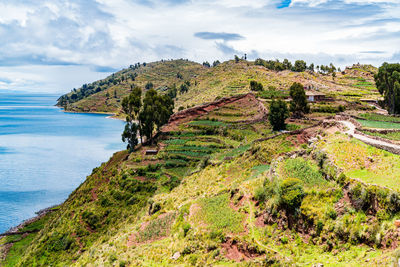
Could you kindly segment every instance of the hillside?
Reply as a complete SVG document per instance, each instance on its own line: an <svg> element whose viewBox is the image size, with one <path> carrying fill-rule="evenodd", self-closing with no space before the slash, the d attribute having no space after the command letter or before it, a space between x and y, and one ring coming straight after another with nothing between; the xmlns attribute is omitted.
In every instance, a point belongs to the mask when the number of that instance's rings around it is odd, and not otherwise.
<svg viewBox="0 0 400 267"><path fill-rule="evenodd" d="M287 96L290 85L294 82L300 82L310 88L341 100L357 100L365 98L378 99L380 96L375 87L373 75L377 70L373 66L355 65L341 72L337 72L335 78L330 75L313 72L274 71L247 61L228 61L214 67L208 68L196 63L185 60L171 60L131 66L104 79L85 86L73 91L59 99L58 105L64 107L67 111L82 112L92 112L119 113L121 108L121 99L129 94L130 90L134 85L145 89L147 84L151 83L156 90L167 94L176 89L175 109L186 108L209 102L221 97L225 97L250 92L249 81L255 80L263 84L264 91L259 93L260 97L269 99L273 96ZM181 92L180 87L184 84L188 84L187 88Z"/></svg>
<svg viewBox="0 0 400 267"><path fill-rule="evenodd" d="M131 154L126 151L116 152L111 159L94 170L59 208L24 228L36 231L1 239L5 266L160 266L176 265L191 266L220 265L259 266L279 265L370 266L387 266L400 255L397 251L400 229L397 221L400 217L400 196L398 183L400 156L366 144L345 134L344 126L337 121L350 118L323 113L312 114L301 120L288 119L288 132L273 132L267 118L268 108L252 94L242 94L176 113L158 136L158 155L146 155L147 146ZM379 127L396 128L399 118L361 111L355 107L347 112L357 114L351 121L358 124L359 130L378 135L387 140L397 138L396 131L382 131Z"/></svg>

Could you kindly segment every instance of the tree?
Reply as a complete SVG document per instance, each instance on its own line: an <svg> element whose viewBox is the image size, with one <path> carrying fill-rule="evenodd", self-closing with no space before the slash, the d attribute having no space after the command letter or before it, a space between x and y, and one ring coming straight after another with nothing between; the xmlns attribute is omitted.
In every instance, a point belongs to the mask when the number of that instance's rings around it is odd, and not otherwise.
<svg viewBox="0 0 400 267"><path fill-rule="evenodd" d="M146 86L145 84L145 89L149 90L150 89L154 88L154 86L152 82L147 82Z"/></svg>
<svg viewBox="0 0 400 267"><path fill-rule="evenodd" d="M308 68L311 72L314 72L314 63L311 63Z"/></svg>
<svg viewBox="0 0 400 267"><path fill-rule="evenodd" d="M270 103L269 121L272 126L274 131L277 131L286 129L286 126L285 121L289 116L289 114L287 106L285 102L281 100L276 101L274 100Z"/></svg>
<svg viewBox="0 0 400 267"><path fill-rule="evenodd" d="M180 85L179 90L181 94L186 93L189 89L189 85L188 87L187 83L184 83Z"/></svg>
<svg viewBox="0 0 400 267"><path fill-rule="evenodd" d="M203 62L203 66L209 68L211 67L210 63L207 61L205 62Z"/></svg>
<svg viewBox="0 0 400 267"><path fill-rule="evenodd" d="M221 63L219 62L221 61L217 60L213 62L213 67L215 67L219 65Z"/></svg>
<svg viewBox="0 0 400 267"><path fill-rule="evenodd" d="M385 63L378 69L378 73L374 76L377 88L384 98L383 104L390 114L400 114L400 63L394 64Z"/></svg>
<svg viewBox="0 0 400 267"><path fill-rule="evenodd" d="M143 109L139 112L139 116L140 130L142 135L144 135L152 144L153 138L152 140L154 130L158 131L162 125L166 124L173 113L174 101L167 95L159 95L155 89L151 89L147 91L145 96L143 100Z"/></svg>
<svg viewBox="0 0 400 267"><path fill-rule="evenodd" d="M302 72L306 70L307 68L306 62L302 60L296 60L294 66L293 70L297 72Z"/></svg>
<svg viewBox="0 0 400 267"><path fill-rule="evenodd" d="M287 70L291 70L292 68L292 64L288 59L284 59L282 63L284 68Z"/></svg>
<svg viewBox="0 0 400 267"><path fill-rule="evenodd" d="M169 89L167 95L168 93L168 96L172 99L176 98L177 94L177 91L176 84L173 84L171 88Z"/></svg>
<svg viewBox="0 0 400 267"><path fill-rule="evenodd" d="M128 143L127 148L131 153L138 143L137 135L140 130L140 125L136 121L138 118L139 112L141 108L142 104L141 100L142 90L138 87L134 87L132 91L129 96L124 98L122 101L122 108L126 116L126 123L124 131L122 134L122 141ZM140 137L142 141L142 136L140 136Z"/></svg>
<svg viewBox="0 0 400 267"><path fill-rule="evenodd" d="M257 82L253 80L251 81L250 82L250 89L253 91L261 91L263 90L263 86L262 84Z"/></svg>
<svg viewBox="0 0 400 267"><path fill-rule="evenodd" d="M290 95L292 99L290 103L290 110L293 114L294 117L301 117L305 114L309 113L310 109L310 108L307 102L307 98L305 92L304 87L301 83L294 82L290 88Z"/></svg>

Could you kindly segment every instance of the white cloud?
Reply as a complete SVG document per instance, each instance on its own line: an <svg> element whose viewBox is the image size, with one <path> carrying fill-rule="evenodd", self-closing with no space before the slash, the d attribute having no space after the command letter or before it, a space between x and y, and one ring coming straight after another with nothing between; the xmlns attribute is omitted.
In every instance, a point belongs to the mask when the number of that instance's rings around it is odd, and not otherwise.
<svg viewBox="0 0 400 267"><path fill-rule="evenodd" d="M8 76L14 82L0 84L0 88L16 89L20 87L45 88L49 90L67 90L69 86L77 87L79 82L90 82L94 77L106 75L93 72L91 66L105 66L119 68L135 62L148 62L165 58L187 58L201 62L205 60L225 60L234 56L230 53L241 53L268 58L280 58L287 57L293 59L300 57L318 64L326 64L331 61L337 64L349 64L355 61L368 61L377 65L399 51L397 45L400 41L400 21L400 3L394 0L380 1L345 0L341 1L323 0L293 0L288 8L276 8L284 1L276 0L223 0L219 1L205 0L88 0L84 1L74 0L65 1L57 0L19 1L3 3L0 1L0 67L0 77ZM65 75L54 75L60 78L55 80L47 74L52 68L56 71L68 70ZM32 77L21 72L21 68L34 69ZM81 72L77 80L74 76L74 69ZM362 53L362 51L384 51L381 53ZM85 81L81 73L88 75ZM47 70L42 73L38 70Z"/></svg>
<svg viewBox="0 0 400 267"><path fill-rule="evenodd" d="M314 7L321 4L328 2L328 0L292 0L290 6L292 7L296 5L297 4L306 4L310 6L310 7Z"/></svg>

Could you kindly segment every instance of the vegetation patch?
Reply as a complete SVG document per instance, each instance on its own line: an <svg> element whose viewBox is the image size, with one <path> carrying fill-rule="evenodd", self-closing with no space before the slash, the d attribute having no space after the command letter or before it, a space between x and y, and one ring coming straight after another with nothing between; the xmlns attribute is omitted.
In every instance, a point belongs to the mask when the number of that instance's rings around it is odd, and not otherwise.
<svg viewBox="0 0 400 267"><path fill-rule="evenodd" d="M374 121L394 122L399 122L400 124L400 117L385 115L374 113L361 113L363 114L359 114L359 117L363 118L367 120Z"/></svg>
<svg viewBox="0 0 400 267"><path fill-rule="evenodd" d="M167 236L176 217L176 212L173 212L169 213L162 214L156 219L152 220L149 222L144 224L138 232L136 240L138 243L149 242L160 239Z"/></svg>
<svg viewBox="0 0 400 267"><path fill-rule="evenodd" d="M356 120L364 127L368 128L372 128L391 129L400 129L400 123L387 122L383 121L362 120Z"/></svg>
<svg viewBox="0 0 400 267"><path fill-rule="evenodd" d="M319 185L327 182L323 177L319 170L318 166L314 163L301 157L298 157L294 159L289 159L284 162L282 170L283 177L288 178L295 178L299 179L309 186Z"/></svg>
<svg viewBox="0 0 400 267"><path fill-rule="evenodd" d="M238 233L243 231L243 222L244 216L240 213L234 210L229 206L230 200L229 195L226 193L213 197L209 198L201 199L199 203L201 207L200 216L209 227L210 230L217 231L221 230L225 232Z"/></svg>
<svg viewBox="0 0 400 267"><path fill-rule="evenodd" d="M362 132L369 135L383 138L398 141L400 141L400 131L398 132L390 132L382 133L374 131L370 131L366 129L363 129Z"/></svg>

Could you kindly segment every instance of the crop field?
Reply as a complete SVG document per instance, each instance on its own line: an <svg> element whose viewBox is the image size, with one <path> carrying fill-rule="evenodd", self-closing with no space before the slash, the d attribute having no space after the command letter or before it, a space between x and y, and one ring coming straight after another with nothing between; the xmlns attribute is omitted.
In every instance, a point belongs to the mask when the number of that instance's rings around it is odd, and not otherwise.
<svg viewBox="0 0 400 267"><path fill-rule="evenodd" d="M365 144L360 141L354 139L350 139L347 137L340 134L327 139L326 144L322 144L330 155L337 166L346 170L345 174L352 178L356 178L370 184L376 184L398 190L400 190L400 156L381 150Z"/></svg>
<svg viewBox="0 0 400 267"><path fill-rule="evenodd" d="M363 118L367 120L374 121L392 122L399 122L400 124L400 117L391 116L387 115L385 115L374 113L361 113L363 114L359 114L359 117Z"/></svg>
<svg viewBox="0 0 400 267"><path fill-rule="evenodd" d="M369 135L383 138L396 141L400 141L400 132L392 132L384 133L374 132L366 130L362 130L362 132Z"/></svg>
<svg viewBox="0 0 400 267"><path fill-rule="evenodd" d="M387 122L383 121L364 120L357 120L363 127L368 128L388 129L400 129L400 123Z"/></svg>

